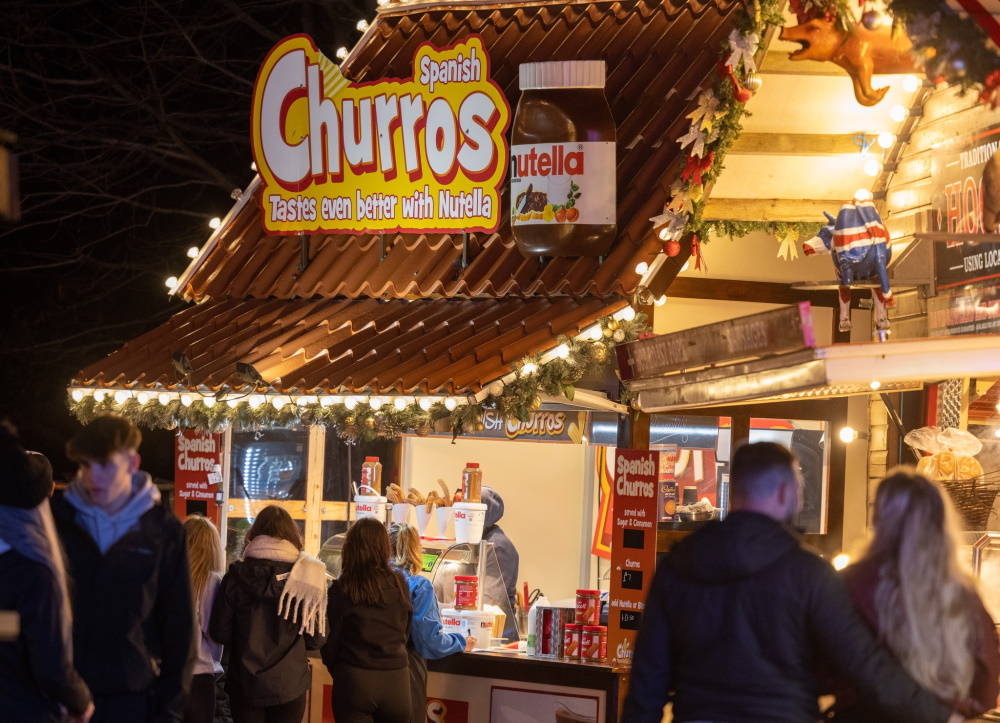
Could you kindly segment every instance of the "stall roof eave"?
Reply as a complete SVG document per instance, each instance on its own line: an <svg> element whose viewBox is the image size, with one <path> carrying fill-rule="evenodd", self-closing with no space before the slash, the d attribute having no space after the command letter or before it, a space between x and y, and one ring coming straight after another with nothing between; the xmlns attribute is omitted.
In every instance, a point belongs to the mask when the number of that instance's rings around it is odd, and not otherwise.
<svg viewBox="0 0 1000 723"><path fill-rule="evenodd" d="M643 412L656 413L729 406L735 404L775 402L795 399L826 398L916 390L925 384L952 378L974 378L1000 375L1000 337L986 335L833 345L762 359L638 380L632 384L639 390L639 407Z"/></svg>

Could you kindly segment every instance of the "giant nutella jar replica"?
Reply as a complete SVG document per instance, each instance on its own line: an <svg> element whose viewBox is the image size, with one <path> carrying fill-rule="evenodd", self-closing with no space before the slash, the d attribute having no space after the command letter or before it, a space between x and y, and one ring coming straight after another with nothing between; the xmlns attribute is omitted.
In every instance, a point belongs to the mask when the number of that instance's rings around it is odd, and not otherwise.
<svg viewBox="0 0 1000 723"><path fill-rule="evenodd" d="M511 195L511 226L518 249L525 256L600 256L606 254L616 238L615 125L604 93L605 61L565 61L520 64L519 71L521 95L512 127L510 183Z"/></svg>

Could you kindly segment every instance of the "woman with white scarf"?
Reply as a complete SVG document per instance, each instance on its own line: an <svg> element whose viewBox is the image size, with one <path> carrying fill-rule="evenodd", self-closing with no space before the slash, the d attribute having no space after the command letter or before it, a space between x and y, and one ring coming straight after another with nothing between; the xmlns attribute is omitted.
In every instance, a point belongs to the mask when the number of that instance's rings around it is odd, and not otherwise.
<svg viewBox="0 0 1000 723"><path fill-rule="evenodd" d="M209 632L212 638L230 650L226 689L229 694L234 723L301 723L311 678L305 651L319 649L325 641L327 585L325 564L303 553L302 540L295 522L284 508L269 506L262 509L244 537L245 546L241 559L233 563L222 580L211 614Z"/></svg>
<svg viewBox="0 0 1000 723"><path fill-rule="evenodd" d="M21 723L45 723L69 720L75 723L87 723L94 712L90 691L73 666L71 609L62 549L56 535L48 499L53 487L51 464L43 455L27 452L20 447L12 430L0 424L0 610L13 627L16 620L17 633L8 638L0 637L0 718Z"/></svg>

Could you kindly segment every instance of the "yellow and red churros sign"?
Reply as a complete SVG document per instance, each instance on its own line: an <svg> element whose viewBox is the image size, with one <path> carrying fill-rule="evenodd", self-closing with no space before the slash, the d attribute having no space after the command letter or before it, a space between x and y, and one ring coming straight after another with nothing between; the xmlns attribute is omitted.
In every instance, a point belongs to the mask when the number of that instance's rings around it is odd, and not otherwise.
<svg viewBox="0 0 1000 723"><path fill-rule="evenodd" d="M260 69L254 88L252 118L252 150L264 187L261 199L264 229L271 234L326 233L495 231L500 221L499 188L506 174L508 158L506 134L511 118L509 103L490 76L490 61L479 35L471 35L454 45L442 49L425 42L414 54L411 78L352 83L342 75L338 66L323 55L309 36L300 34L285 38L272 49Z"/></svg>

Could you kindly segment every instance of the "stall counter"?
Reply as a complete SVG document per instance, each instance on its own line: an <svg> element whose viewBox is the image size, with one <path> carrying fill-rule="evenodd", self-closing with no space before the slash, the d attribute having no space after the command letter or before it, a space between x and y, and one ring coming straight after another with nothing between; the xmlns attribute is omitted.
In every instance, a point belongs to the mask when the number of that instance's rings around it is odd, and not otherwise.
<svg viewBox="0 0 1000 723"><path fill-rule="evenodd" d="M428 662L428 720L452 723L532 720L547 723L618 723L620 699L626 690L628 669L610 664L583 662L499 652L477 651Z"/></svg>
<svg viewBox="0 0 1000 723"><path fill-rule="evenodd" d="M477 651L472 653L461 653L428 663L427 718L435 723L484 723L527 720L549 723L618 723L620 702L627 688L628 669L614 665L527 656L523 654ZM332 723L331 705L332 679L319 657L310 656L312 681L305 723Z"/></svg>

